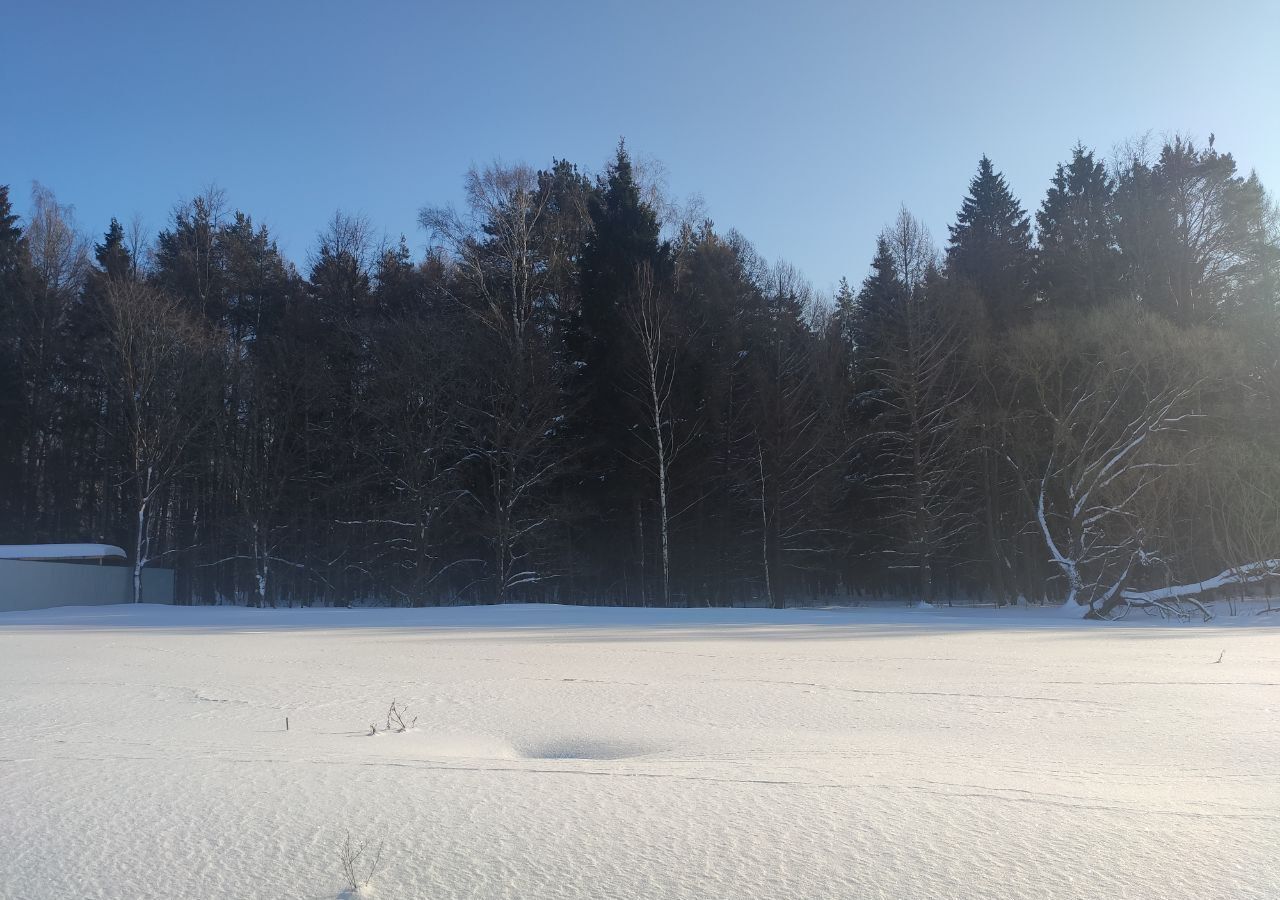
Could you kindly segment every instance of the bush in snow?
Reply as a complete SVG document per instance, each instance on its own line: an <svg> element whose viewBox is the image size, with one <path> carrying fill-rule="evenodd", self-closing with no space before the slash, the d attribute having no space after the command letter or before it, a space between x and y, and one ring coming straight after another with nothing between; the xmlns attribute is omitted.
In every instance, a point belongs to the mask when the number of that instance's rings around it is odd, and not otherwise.
<svg viewBox="0 0 1280 900"><path fill-rule="evenodd" d="M399 706L393 698L387 713L384 731L398 733L402 733L416 726L417 717L408 720L408 708ZM376 724L371 724L370 736L375 735L377 731Z"/></svg>
<svg viewBox="0 0 1280 900"><path fill-rule="evenodd" d="M380 841L375 848L371 848L367 839L355 843L348 829L344 840L339 847L339 858L342 874L350 896L354 897L364 894L380 870L382 864L384 844Z"/></svg>

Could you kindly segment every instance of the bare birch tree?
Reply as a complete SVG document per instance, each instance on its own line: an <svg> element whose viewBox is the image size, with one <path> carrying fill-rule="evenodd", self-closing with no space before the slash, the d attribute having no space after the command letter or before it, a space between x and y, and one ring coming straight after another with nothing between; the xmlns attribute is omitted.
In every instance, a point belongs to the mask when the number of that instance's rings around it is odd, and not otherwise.
<svg viewBox="0 0 1280 900"><path fill-rule="evenodd" d="M514 363L522 366L540 302L547 294L548 267L544 264L548 255L553 218L548 212L549 192L540 184L536 171L525 164L506 166L495 163L481 169L471 168L465 179L467 210L462 213L450 207L422 209L419 218L420 224L441 241L456 263L459 283L466 296L460 298L483 325L493 331L501 343L514 354Z"/></svg>
<svg viewBox="0 0 1280 900"><path fill-rule="evenodd" d="M671 601L670 468L688 440L688 430L682 429L677 435L677 420L671 404L677 371L678 339L673 328L670 294L657 284L651 265L642 264L637 271L633 296L628 299L625 309L626 322L634 341L635 357L626 391L643 413L638 439L644 451L644 457L632 461L654 476L657 494L663 605L668 607Z"/></svg>

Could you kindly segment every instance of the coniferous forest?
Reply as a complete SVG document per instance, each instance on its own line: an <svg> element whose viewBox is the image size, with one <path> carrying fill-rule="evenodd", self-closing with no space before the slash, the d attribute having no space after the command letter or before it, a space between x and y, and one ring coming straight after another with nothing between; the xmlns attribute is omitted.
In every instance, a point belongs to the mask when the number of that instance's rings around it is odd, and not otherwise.
<svg viewBox="0 0 1280 900"><path fill-rule="evenodd" d="M1276 569L1280 550L1280 220L1260 181L1212 146L1177 138L1106 161L1082 145L1068 151L1040 198L1015 198L992 160L982 157L945 235L934 236L904 208L871 247L856 248L835 297L819 295L791 265L765 261L742 234L672 208L636 169L623 144L599 176L557 159L544 169L499 164L467 173L462 205L421 209L421 233L387 243L367 220L336 213L299 265L283 257L270 233L215 189L180 203L153 237L113 220L105 234L85 237L64 201L36 185L25 217L0 188L0 543L100 541L125 547L138 566L174 567L181 601L261 605L539 601L648 605L794 604L872 595L936 602L1079 602L1103 612L1123 591L1156 592L1207 579L1243 581Z"/></svg>

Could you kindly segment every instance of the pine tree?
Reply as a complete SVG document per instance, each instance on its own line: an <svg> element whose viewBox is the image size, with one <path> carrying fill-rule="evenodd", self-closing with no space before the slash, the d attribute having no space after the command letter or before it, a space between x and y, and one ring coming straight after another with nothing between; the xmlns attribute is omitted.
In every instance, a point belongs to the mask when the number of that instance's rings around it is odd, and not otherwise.
<svg viewBox="0 0 1280 900"><path fill-rule="evenodd" d="M564 160L555 160L551 169L538 172L539 190L547 197L544 215L548 220L546 231L550 238L543 263L548 271L546 279L554 314L562 322L578 310L581 281L579 271L580 256L590 232L591 220L588 211L589 200L594 194L593 182L572 164Z"/></svg>
<svg viewBox="0 0 1280 900"><path fill-rule="evenodd" d="M1178 137L1164 145L1154 166L1136 157L1121 174L1117 197L1120 243L1126 275L1142 304L1187 325L1212 322L1238 311L1266 309L1273 302L1280 257L1273 221L1274 211L1256 175L1239 176L1233 156L1211 149L1200 150L1187 138Z"/></svg>
<svg viewBox="0 0 1280 900"><path fill-rule="evenodd" d="M947 275L968 282L979 293L994 327L1004 329L1024 318L1033 301L1034 256L1032 251L1030 224L1025 212L1010 191L1003 175L995 171L990 159L983 155L954 225L949 226L950 238L947 253Z"/></svg>
<svg viewBox="0 0 1280 900"><path fill-rule="evenodd" d="M1070 164L1058 165L1050 188L1036 216L1039 242L1037 284L1042 299L1053 309L1101 306L1115 299L1120 293L1120 260L1116 237L1116 217L1113 201L1114 188L1103 163L1095 161L1093 152L1078 144L1073 150Z"/></svg>
<svg viewBox="0 0 1280 900"><path fill-rule="evenodd" d="M218 234L224 224L226 202L224 192L211 188L175 209L171 226L158 234L155 249L156 277L158 284L211 322L220 322L225 312L220 281L223 269Z"/></svg>

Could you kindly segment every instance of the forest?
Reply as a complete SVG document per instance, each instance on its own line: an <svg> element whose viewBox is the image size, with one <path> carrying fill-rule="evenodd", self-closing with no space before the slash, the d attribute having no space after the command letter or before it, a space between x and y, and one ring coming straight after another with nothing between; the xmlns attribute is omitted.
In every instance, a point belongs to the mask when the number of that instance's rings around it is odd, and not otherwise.
<svg viewBox="0 0 1280 900"><path fill-rule="evenodd" d="M422 206L419 235L388 242L362 217L336 213L301 266L284 257L271 234L214 188L181 203L154 236L114 220L101 236L85 235L68 206L38 184L21 218L6 186L0 197L0 542L105 541L128 549L134 569L174 568L181 602L265 605L547 602L666 606L838 602L869 596L925 602L1072 602L1102 615L1120 598L1180 597L1193 583L1242 584L1280 571L1280 220L1260 180L1212 145L1174 136L1161 143L1132 142L1107 160L1082 145L1068 149L1030 213L984 155L941 243L904 208L871 247L856 248L834 297L817 292L792 265L766 262L744 236L670 202L621 144L600 175L556 159L545 168L497 163L468 172L458 207Z"/></svg>

